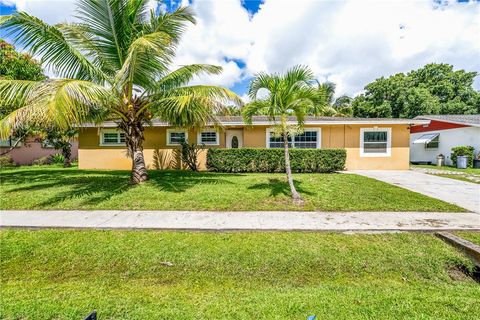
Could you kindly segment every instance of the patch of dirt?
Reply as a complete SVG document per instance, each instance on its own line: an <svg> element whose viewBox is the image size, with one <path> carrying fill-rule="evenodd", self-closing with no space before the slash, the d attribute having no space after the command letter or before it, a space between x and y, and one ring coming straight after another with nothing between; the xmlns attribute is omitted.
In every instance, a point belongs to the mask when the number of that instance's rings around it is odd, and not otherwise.
<svg viewBox="0 0 480 320"><path fill-rule="evenodd" d="M455 265L450 267L447 271L448 274L451 279L455 281L475 281L480 284L480 268L476 267L473 271L474 272L469 271L464 265Z"/></svg>
<svg viewBox="0 0 480 320"><path fill-rule="evenodd" d="M452 280L456 281L460 281L464 282L473 280L462 270L462 267L458 266L453 266L447 270L447 273Z"/></svg>

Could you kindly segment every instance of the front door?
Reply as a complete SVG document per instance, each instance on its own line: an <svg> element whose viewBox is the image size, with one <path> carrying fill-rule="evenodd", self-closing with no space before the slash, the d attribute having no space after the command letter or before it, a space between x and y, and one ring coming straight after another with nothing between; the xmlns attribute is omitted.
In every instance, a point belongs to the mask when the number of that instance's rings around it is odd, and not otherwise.
<svg viewBox="0 0 480 320"><path fill-rule="evenodd" d="M241 148L243 145L243 130L227 130L226 135L226 147L229 148Z"/></svg>

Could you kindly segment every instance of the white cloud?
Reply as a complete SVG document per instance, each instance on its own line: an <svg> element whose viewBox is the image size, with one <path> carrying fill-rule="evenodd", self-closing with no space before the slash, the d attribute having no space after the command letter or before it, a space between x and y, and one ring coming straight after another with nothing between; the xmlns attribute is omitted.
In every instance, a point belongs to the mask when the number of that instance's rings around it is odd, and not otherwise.
<svg viewBox="0 0 480 320"><path fill-rule="evenodd" d="M458 3L453 0L440 5L432 1L369 1L267 0L261 5L258 13L252 16L242 7L240 0L193 0L192 5L197 14L198 24L189 28L178 49L177 65L192 63L209 63L223 66L225 71L221 76L210 76L197 81L232 86L260 71L280 72L296 64L307 64L312 68L320 80L329 80L337 83L337 94L355 94L362 90L365 85L379 77L412 70L431 62L451 63L456 68L480 72L480 2ZM74 9L74 0L0 0L15 3L17 7L52 23L68 20ZM247 65L240 68L232 59L242 60ZM480 88L480 77L477 77L476 88Z"/></svg>
<svg viewBox="0 0 480 320"><path fill-rule="evenodd" d="M239 5L240 1L228 0L220 1L194 0L193 5L199 21L198 26L190 28L180 48L181 57L188 57L195 61L222 64L225 56L245 60L246 68L239 76L238 81L259 71L280 72L296 64L308 64L321 80L337 82L337 94L357 94L368 83L379 77L412 70L431 62L441 62L453 64L455 68L464 68L470 71L480 71L480 3L457 3L453 1L441 6L429 1L363 1L267 0L261 6L259 12L252 17ZM231 75L226 75L218 80L220 84L231 83ZM480 89L480 81L477 77L476 87Z"/></svg>

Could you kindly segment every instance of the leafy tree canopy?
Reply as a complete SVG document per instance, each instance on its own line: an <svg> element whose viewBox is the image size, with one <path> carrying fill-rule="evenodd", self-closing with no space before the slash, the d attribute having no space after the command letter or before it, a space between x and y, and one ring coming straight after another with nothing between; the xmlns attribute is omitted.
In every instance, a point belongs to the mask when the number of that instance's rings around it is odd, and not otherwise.
<svg viewBox="0 0 480 320"><path fill-rule="evenodd" d="M14 46L1 39L0 40L0 79L17 80L42 80L46 78L43 72L41 65L28 54L24 53L20 53L16 51ZM11 113L16 107L12 104L7 104L0 100L0 119Z"/></svg>
<svg viewBox="0 0 480 320"><path fill-rule="evenodd" d="M422 68L410 72L406 74L401 73L385 78L379 78L365 87L366 92L356 97L352 103L353 113L355 117L390 117L411 118L424 114L475 114L480 113L480 93L473 88L473 82L478 72L467 72L463 70L454 71L452 65L446 64L428 64Z"/></svg>

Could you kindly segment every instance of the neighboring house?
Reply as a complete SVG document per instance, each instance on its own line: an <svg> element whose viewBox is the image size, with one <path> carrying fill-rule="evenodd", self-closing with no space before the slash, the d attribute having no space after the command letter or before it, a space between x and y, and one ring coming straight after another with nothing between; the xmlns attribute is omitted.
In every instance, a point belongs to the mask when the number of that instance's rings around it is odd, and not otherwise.
<svg viewBox="0 0 480 320"><path fill-rule="evenodd" d="M436 163L437 156L441 154L445 156L445 161L447 165L453 165L450 156L452 148L458 146L474 146L476 156L480 151L480 115L426 115L416 117L415 120L430 120L429 124L416 125L411 128L410 146L411 150L410 159L412 163L423 163L427 162Z"/></svg>
<svg viewBox="0 0 480 320"><path fill-rule="evenodd" d="M332 117L306 117L304 132L292 137L292 148L345 148L347 152L346 168L351 170L356 169L409 169L409 150L410 126L416 124L428 124L429 120L394 119L338 118ZM239 116L230 117L220 117L222 128L208 127L200 130L192 129L175 128L155 119L150 126L145 129L144 154L147 167L153 169L178 168L180 163L178 154L179 144L182 139L204 145L208 148L282 148L283 144L280 139L273 136L271 132L272 124L267 117L261 116L253 117L253 125L247 126ZM131 169L131 159L126 156L125 135L117 130L115 122L109 121L98 127L92 124L84 124L79 132L79 148L78 152L79 168L84 169ZM201 152L199 167L205 170L206 152ZM294 125L297 121L293 116L289 121Z"/></svg>
<svg viewBox="0 0 480 320"><path fill-rule="evenodd" d="M52 155L52 154L61 153L61 150L56 150L52 147L44 142L40 142L33 138L27 138L25 143L19 142L7 155L11 156L12 160L19 165L28 165L32 164L34 160ZM12 139L6 140L0 140L0 154L1 154L7 151L13 146L14 146L16 141ZM72 141L72 159L76 159L78 156L78 141Z"/></svg>

